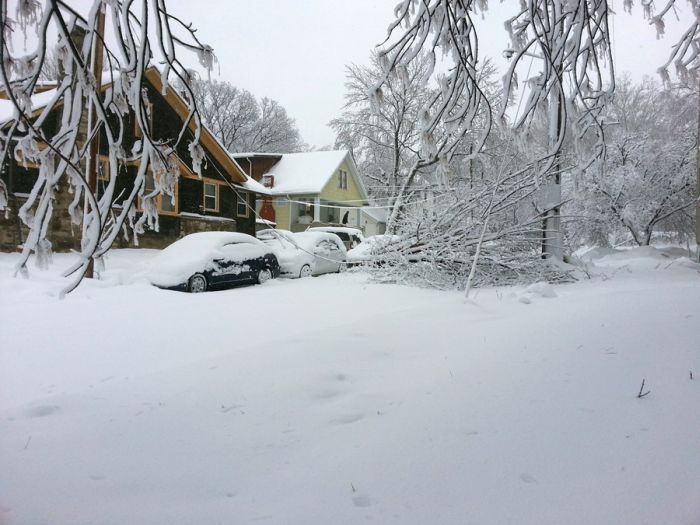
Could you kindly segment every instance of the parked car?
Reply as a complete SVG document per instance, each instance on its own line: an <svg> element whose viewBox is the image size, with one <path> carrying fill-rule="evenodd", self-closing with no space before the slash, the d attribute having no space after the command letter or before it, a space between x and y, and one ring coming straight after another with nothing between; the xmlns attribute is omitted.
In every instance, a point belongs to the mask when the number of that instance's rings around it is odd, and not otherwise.
<svg viewBox="0 0 700 525"><path fill-rule="evenodd" d="M163 250L149 263L149 276L152 284L161 288L199 293L209 290L228 288L239 284L262 283L280 275L280 268L277 258L270 248L252 236L240 233L224 232L201 232L188 235L175 242Z"/></svg>
<svg viewBox="0 0 700 525"><path fill-rule="evenodd" d="M327 232L335 234L342 240L347 250L354 248L363 242L364 238L361 230L356 228L336 226L328 226L324 227L311 227L306 230L308 232L314 231L315 232Z"/></svg>
<svg viewBox="0 0 700 525"><path fill-rule="evenodd" d="M344 244L338 236L328 232L310 231L295 233L285 230L261 230L255 235L275 253L279 262L282 276L293 278L299 278L341 271L345 268L347 254Z"/></svg>

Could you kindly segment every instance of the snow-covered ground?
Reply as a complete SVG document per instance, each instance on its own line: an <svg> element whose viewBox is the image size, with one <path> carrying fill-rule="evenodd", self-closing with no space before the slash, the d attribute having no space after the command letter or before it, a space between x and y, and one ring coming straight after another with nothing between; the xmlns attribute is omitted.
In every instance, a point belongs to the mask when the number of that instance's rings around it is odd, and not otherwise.
<svg viewBox="0 0 700 525"><path fill-rule="evenodd" d="M649 248L625 252L599 251L582 255L594 277L575 284L482 290L467 304L460 294L370 283L363 273L346 273L196 295L158 290L142 281L137 268L155 252L124 250L112 253L104 281L87 282L64 300L57 299L57 271L68 264L65 256L57 256L51 272L33 272L31 281L7 277L16 255L0 254L0 524L334 523L567 524L700 524L700 274L696 265L680 253ZM643 377L650 394L636 398Z"/></svg>

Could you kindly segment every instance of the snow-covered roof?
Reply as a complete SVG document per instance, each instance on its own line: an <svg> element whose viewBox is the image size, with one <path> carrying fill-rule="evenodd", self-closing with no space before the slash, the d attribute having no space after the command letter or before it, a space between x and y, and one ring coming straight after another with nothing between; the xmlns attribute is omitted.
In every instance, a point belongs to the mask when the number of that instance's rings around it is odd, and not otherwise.
<svg viewBox="0 0 700 525"><path fill-rule="evenodd" d="M281 153L276 153L254 152L239 152L237 153L231 153L231 156L235 159L243 158L260 157L280 157L286 154Z"/></svg>
<svg viewBox="0 0 700 525"><path fill-rule="evenodd" d="M37 87L42 88L50 86L55 86L52 88L37 92L30 97L32 107L32 111L36 111L41 110L49 104L56 94L58 90L58 81L45 81L37 83ZM7 99L0 99L0 125L3 125L13 120L16 116L15 107L11 100ZM103 71L101 81L103 87L108 87L112 82L113 78L115 78L121 74L117 71ZM4 90L4 85L0 85L0 89Z"/></svg>
<svg viewBox="0 0 700 525"><path fill-rule="evenodd" d="M270 195L270 191L247 175L237 162L235 156L230 154L219 139L202 123L200 129L201 135L200 140L204 142L211 141L220 150L218 155L214 155L220 162L233 164L237 170L236 174L231 173L234 183L249 191L266 195ZM34 94L31 98L32 111L40 110L47 106L57 93L57 88ZM10 122L16 118L16 110L11 100L0 99L0 126ZM161 72L158 68L151 66L146 70L145 78L150 80L156 90L162 92L162 81ZM102 87L106 90L119 75L119 71L103 71L102 76ZM172 96L181 105L188 106L181 96L173 86L168 84L167 95ZM247 179L244 181L237 181L235 175ZM177 107L172 107L178 114L183 110L179 111ZM212 153L212 148L202 144ZM169 96L165 96L166 102ZM224 169L230 170L224 165Z"/></svg>
<svg viewBox="0 0 700 525"><path fill-rule="evenodd" d="M248 176L246 176L247 180L244 182L234 184L243 188L249 191L265 195L271 195L271 191L255 180Z"/></svg>
<svg viewBox="0 0 700 525"><path fill-rule="evenodd" d="M386 208L380 207L373 207L363 207L361 210L362 212L377 222L386 222L388 218L388 212Z"/></svg>
<svg viewBox="0 0 700 525"><path fill-rule="evenodd" d="M49 104L56 94L58 89L51 89L49 90L34 94L30 99L32 106L32 111L34 111L42 109ZM16 110L12 101L8 99L0 99L0 125L3 125L15 119L16 115Z"/></svg>
<svg viewBox="0 0 700 525"><path fill-rule="evenodd" d="M274 184L270 194L277 195L302 194L319 194L347 157L350 168L354 174L362 195L366 195L358 176L351 157L347 150L335 150L333 151L320 151L284 154L281 158L270 170L267 174L274 176Z"/></svg>

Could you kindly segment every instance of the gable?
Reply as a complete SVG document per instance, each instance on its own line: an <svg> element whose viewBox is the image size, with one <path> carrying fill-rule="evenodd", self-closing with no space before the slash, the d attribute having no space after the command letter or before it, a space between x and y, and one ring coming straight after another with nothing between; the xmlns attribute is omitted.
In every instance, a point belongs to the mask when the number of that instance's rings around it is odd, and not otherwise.
<svg viewBox="0 0 700 525"><path fill-rule="evenodd" d="M236 161L232 158L228 152L223 146L204 125L200 125L200 142L205 152L211 155L216 161L235 182L246 182L248 178ZM190 111L188 106L172 87L168 87L163 97L170 107L172 107L183 123L189 116ZM148 68L145 73L145 77L158 93L162 94L163 86L160 74L156 68ZM194 119L189 120L188 127L193 134L196 129L196 125Z"/></svg>
<svg viewBox="0 0 700 525"><path fill-rule="evenodd" d="M325 185L320 193L320 198L341 203L346 202L348 206L362 206L362 204L367 202L360 185L356 178L357 174L346 158L335 171ZM347 173L347 189L340 188L340 172L343 171Z"/></svg>

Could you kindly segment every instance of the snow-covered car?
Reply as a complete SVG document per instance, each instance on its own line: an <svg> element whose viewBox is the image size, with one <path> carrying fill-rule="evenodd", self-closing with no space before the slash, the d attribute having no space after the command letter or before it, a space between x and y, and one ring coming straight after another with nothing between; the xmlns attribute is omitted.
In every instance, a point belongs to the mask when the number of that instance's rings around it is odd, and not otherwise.
<svg viewBox="0 0 700 525"><path fill-rule="evenodd" d="M285 230L262 230L255 235L273 251L278 259L283 277L298 278L342 271L345 267L347 254L344 244L338 236L328 232L310 231L295 233Z"/></svg>
<svg viewBox="0 0 700 525"><path fill-rule="evenodd" d="M356 228L336 226L326 226L324 227L311 227L306 230L308 232L326 232L336 234L343 242L347 250L352 249L361 244L364 240L363 234L361 230Z"/></svg>
<svg viewBox="0 0 700 525"><path fill-rule="evenodd" d="M366 263L382 264L390 253L394 250L396 245L401 241L401 237L397 235L380 234L365 238L363 242L354 248L348 250L347 259L349 266Z"/></svg>
<svg viewBox="0 0 700 525"><path fill-rule="evenodd" d="M201 232L188 235L168 246L152 259L149 265L148 275L152 284L161 288L199 293L209 290L228 288L239 284L262 283L280 275L280 267L276 256L270 248L252 236L240 233L224 232Z"/></svg>

